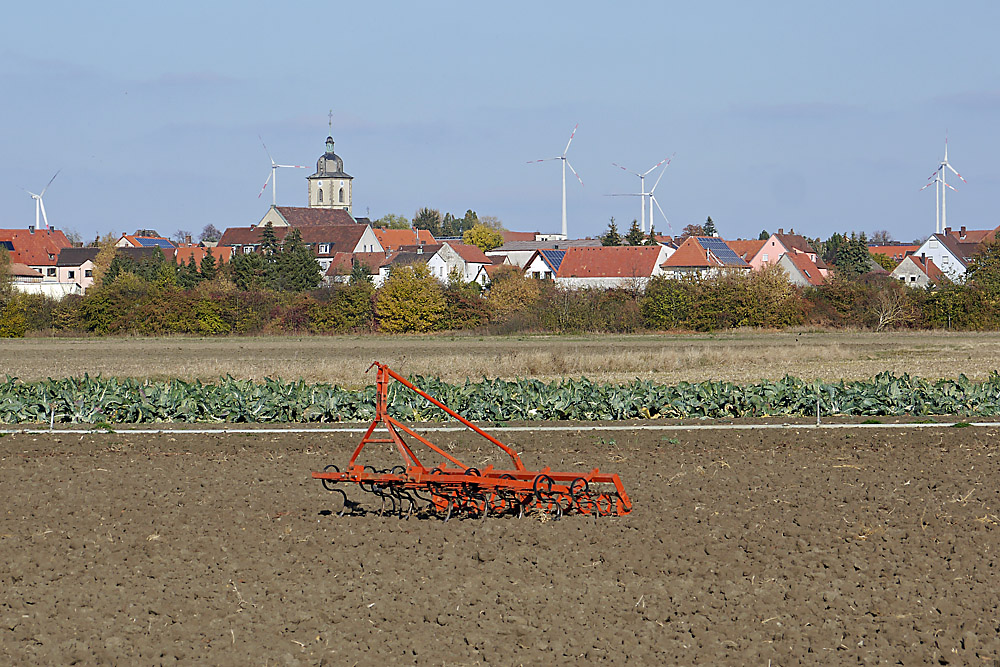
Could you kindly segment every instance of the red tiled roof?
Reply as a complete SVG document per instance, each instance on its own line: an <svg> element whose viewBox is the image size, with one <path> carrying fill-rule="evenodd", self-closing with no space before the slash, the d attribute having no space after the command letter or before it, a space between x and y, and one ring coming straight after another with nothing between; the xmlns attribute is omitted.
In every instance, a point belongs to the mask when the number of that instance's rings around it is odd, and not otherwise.
<svg viewBox="0 0 1000 667"><path fill-rule="evenodd" d="M279 206L275 208L290 226L297 227L305 227L315 225L344 225L357 224L355 220L346 210L305 207L295 207Z"/></svg>
<svg viewBox="0 0 1000 667"><path fill-rule="evenodd" d="M12 262L9 266L10 274L14 277L24 277L39 278L43 277L43 274L37 270L31 268L25 264Z"/></svg>
<svg viewBox="0 0 1000 667"><path fill-rule="evenodd" d="M905 258L909 254L913 254L919 249L920 245L887 245L883 246L868 246L870 254L882 254L898 262Z"/></svg>
<svg viewBox="0 0 1000 667"><path fill-rule="evenodd" d="M661 250L661 246L613 246L579 247L568 248L556 275L561 278L636 277L648 277L652 275Z"/></svg>
<svg viewBox="0 0 1000 667"><path fill-rule="evenodd" d="M316 225L298 228L303 242L310 245L331 244L331 253L322 253L325 257L340 252L349 252L354 250L367 228L366 225L350 224L348 225ZM251 227L227 228L219 242L219 247L241 245L260 245L263 226ZM293 228L281 226L272 228L279 243L283 241Z"/></svg>
<svg viewBox="0 0 1000 667"><path fill-rule="evenodd" d="M766 242L765 240L736 240L734 241L726 241L726 244L739 256L745 261L749 262L760 250Z"/></svg>
<svg viewBox="0 0 1000 667"><path fill-rule="evenodd" d="M338 252L335 255L326 273L327 276L349 275L353 269L353 260L357 259L362 266L366 266L372 275L376 275L379 269L387 258L386 253L374 252L364 252L358 253Z"/></svg>
<svg viewBox="0 0 1000 667"><path fill-rule="evenodd" d="M997 239L995 234L1000 228L980 230L955 230L951 228L946 228L945 233L963 243L976 243L991 242Z"/></svg>
<svg viewBox="0 0 1000 667"><path fill-rule="evenodd" d="M418 230L404 229L399 229L375 228L373 231L384 249L395 249L403 245L410 245L416 243L418 239L425 244L432 244L437 243L429 230L423 229Z"/></svg>
<svg viewBox="0 0 1000 667"><path fill-rule="evenodd" d="M512 241L534 241L538 232L521 232L517 231L501 230L501 232L505 244Z"/></svg>
<svg viewBox="0 0 1000 667"><path fill-rule="evenodd" d="M491 259L485 255L481 249L476 246L451 241L445 243L450 247L467 263L492 264Z"/></svg>
<svg viewBox="0 0 1000 667"><path fill-rule="evenodd" d="M800 272L809 284L816 286L824 284L825 280L822 275L817 265L809 258L808 254L800 252L791 252L784 254L788 259Z"/></svg>
<svg viewBox="0 0 1000 667"><path fill-rule="evenodd" d="M786 249L790 251L794 250L807 253L816 254L816 252L808 242L802 235L791 233L787 234L781 233L775 233L773 236L784 245Z"/></svg>
<svg viewBox="0 0 1000 667"><path fill-rule="evenodd" d="M710 268L727 266L703 247L696 237L688 237L678 248L661 266L665 268Z"/></svg>
<svg viewBox="0 0 1000 667"><path fill-rule="evenodd" d="M11 262L33 266L48 265L55 266L60 249L73 246L61 230L36 230L32 232L26 229L0 229L0 241L9 241L14 248L10 253Z"/></svg>
<svg viewBox="0 0 1000 667"><path fill-rule="evenodd" d="M909 258L931 281L939 282L945 277L943 271L935 264L931 258L922 259L915 255L910 255Z"/></svg>
<svg viewBox="0 0 1000 667"><path fill-rule="evenodd" d="M175 252L175 261L179 264L188 264L193 256L196 265L200 266L209 249L196 246L178 247ZM217 263L227 263L231 261L234 247L216 247L211 249L212 254Z"/></svg>

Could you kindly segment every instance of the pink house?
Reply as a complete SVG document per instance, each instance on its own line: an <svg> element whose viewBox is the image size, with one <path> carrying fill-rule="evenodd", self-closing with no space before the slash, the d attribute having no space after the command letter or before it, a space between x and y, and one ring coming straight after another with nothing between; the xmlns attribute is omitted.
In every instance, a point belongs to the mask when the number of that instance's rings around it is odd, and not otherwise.
<svg viewBox="0 0 1000 667"><path fill-rule="evenodd" d="M777 233L771 235L754 255L747 261L754 270L759 270L768 265L778 263L782 256L786 254L804 254L817 268L824 278L828 276L830 272L829 268L823 261L804 237L793 233L785 234L783 229L779 229Z"/></svg>

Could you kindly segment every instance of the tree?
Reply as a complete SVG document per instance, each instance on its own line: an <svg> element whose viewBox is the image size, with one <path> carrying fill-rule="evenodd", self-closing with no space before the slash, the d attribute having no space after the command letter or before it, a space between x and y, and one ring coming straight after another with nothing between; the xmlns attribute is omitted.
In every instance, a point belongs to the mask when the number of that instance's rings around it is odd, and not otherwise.
<svg viewBox="0 0 1000 667"><path fill-rule="evenodd" d="M477 221L487 227L499 231L503 231L506 229L502 222L498 217L490 215L485 215L480 218L477 218ZM471 213L474 218L476 216L475 212L470 211L466 214Z"/></svg>
<svg viewBox="0 0 1000 667"><path fill-rule="evenodd" d="M706 236L717 236L717 230L714 222L710 216L708 216L705 224L703 227L704 232Z"/></svg>
<svg viewBox="0 0 1000 667"><path fill-rule="evenodd" d="M897 264L891 257L883 253L872 253L872 259L888 272L892 271L896 268Z"/></svg>
<svg viewBox="0 0 1000 667"><path fill-rule="evenodd" d="M447 237L462 236L463 232L462 227L462 221L455 218L450 212L445 214L441 224L441 232L442 236Z"/></svg>
<svg viewBox="0 0 1000 667"><path fill-rule="evenodd" d="M352 270L348 280L348 285L357 285L362 284L373 285L373 280L370 271L370 267L363 265L356 257L352 259Z"/></svg>
<svg viewBox="0 0 1000 667"><path fill-rule="evenodd" d="M291 232L286 236L285 243L276 261L272 278L272 285L275 289L296 292L314 289L318 286L322 279L321 267L310 249L303 244L300 230L294 227Z"/></svg>
<svg viewBox="0 0 1000 667"><path fill-rule="evenodd" d="M889 232L883 229L884 230L875 230L870 237L870 245L882 246L891 244L892 238Z"/></svg>
<svg viewBox="0 0 1000 667"><path fill-rule="evenodd" d="M484 252L488 251L503 245L504 241L503 234L482 224L478 224L463 233L462 238L463 243L476 246Z"/></svg>
<svg viewBox="0 0 1000 667"><path fill-rule="evenodd" d="M650 226L650 230L647 236L644 244L648 246L654 246L659 245L657 238L657 234L652 224Z"/></svg>
<svg viewBox="0 0 1000 667"><path fill-rule="evenodd" d="M212 224L207 224L202 231L199 238L201 242L216 242L221 239L222 233Z"/></svg>
<svg viewBox="0 0 1000 667"><path fill-rule="evenodd" d="M112 232L103 237L95 240L95 244L99 249L98 253L93 262L94 266L92 272L92 277L95 285L99 286L103 284L105 276L110 266L116 255L116 246L117 238Z"/></svg>
<svg viewBox="0 0 1000 667"><path fill-rule="evenodd" d="M208 248L200 264L200 269L201 279L206 281L215 279L217 273L218 267L211 248Z"/></svg>
<svg viewBox="0 0 1000 667"><path fill-rule="evenodd" d="M263 228L261 232L261 251L266 259L274 257L280 250L281 246L278 240L272 223L268 221Z"/></svg>
<svg viewBox="0 0 1000 667"><path fill-rule="evenodd" d="M680 238L685 239L692 236L706 236L705 228L701 225L689 224L683 228Z"/></svg>
<svg viewBox="0 0 1000 667"><path fill-rule="evenodd" d="M193 289L200 282L201 277L192 254L186 264L182 263L178 269L177 276L177 283L185 290Z"/></svg>
<svg viewBox="0 0 1000 667"><path fill-rule="evenodd" d="M0 310L10 300L13 293L13 276L11 270L11 264L10 255L6 248L0 247Z"/></svg>
<svg viewBox="0 0 1000 667"><path fill-rule="evenodd" d="M174 233L170 239L178 243L185 243L188 238L193 236L192 232L187 230L178 229Z"/></svg>
<svg viewBox="0 0 1000 667"><path fill-rule="evenodd" d="M424 207L417 211L413 221L413 227L417 229L426 229L434 236L439 236L441 233L441 215L438 210Z"/></svg>
<svg viewBox="0 0 1000 667"><path fill-rule="evenodd" d="M430 273L425 263L414 266L397 266L393 268L388 278L377 293L375 309L379 329L384 332L395 333L415 332L421 333L433 330L443 315L446 305L441 285Z"/></svg>
<svg viewBox="0 0 1000 667"><path fill-rule="evenodd" d="M612 216L609 223L608 230L605 235L599 237L603 246L620 246L622 242L621 234L620 236L614 217Z"/></svg>
<svg viewBox="0 0 1000 667"><path fill-rule="evenodd" d="M238 290L251 291L263 288L267 282L265 260L263 255L256 253L236 253L228 264L230 275Z"/></svg>
<svg viewBox="0 0 1000 667"><path fill-rule="evenodd" d="M758 240L765 240L765 241L770 238L770 233L766 230L762 230L758 236Z"/></svg>
<svg viewBox="0 0 1000 667"><path fill-rule="evenodd" d="M645 234L642 232L637 220L633 219L629 230L624 239L623 245L634 246L643 245L645 240Z"/></svg>
<svg viewBox="0 0 1000 667"><path fill-rule="evenodd" d="M846 277L859 276L869 272L871 268L871 255L864 235L858 236L852 233L850 239L842 243L838 248L834 262L838 272Z"/></svg>
<svg viewBox="0 0 1000 667"><path fill-rule="evenodd" d="M964 275L965 281L991 294L1000 293L1000 242L994 240L983 243L980 247L980 252L975 255L968 266Z"/></svg>
<svg viewBox="0 0 1000 667"><path fill-rule="evenodd" d="M397 229L408 229L412 227L410 221L406 216L390 213L389 213L375 221L375 226L380 228Z"/></svg>
<svg viewBox="0 0 1000 667"><path fill-rule="evenodd" d="M541 292L540 281L525 277L521 270L516 266L502 266L493 274L487 298L487 302L495 319L502 322L508 320L516 313L529 309L538 301Z"/></svg>

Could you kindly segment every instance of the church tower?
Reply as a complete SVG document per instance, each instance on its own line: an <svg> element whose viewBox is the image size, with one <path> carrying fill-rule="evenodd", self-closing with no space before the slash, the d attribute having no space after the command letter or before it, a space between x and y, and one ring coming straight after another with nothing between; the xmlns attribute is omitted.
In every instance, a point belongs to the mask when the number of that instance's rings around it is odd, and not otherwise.
<svg viewBox="0 0 1000 667"><path fill-rule="evenodd" d="M351 213L352 209L352 183L353 177L344 172L343 161L334 151L334 141L331 135L326 138L325 153L318 159L316 172L307 178L308 184L308 207L335 209L341 209Z"/></svg>

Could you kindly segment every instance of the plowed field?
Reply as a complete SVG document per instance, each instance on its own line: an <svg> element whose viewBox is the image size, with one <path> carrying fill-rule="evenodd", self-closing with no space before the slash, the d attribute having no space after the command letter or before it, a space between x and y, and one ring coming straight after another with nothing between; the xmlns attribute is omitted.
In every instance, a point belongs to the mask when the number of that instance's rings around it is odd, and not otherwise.
<svg viewBox="0 0 1000 667"><path fill-rule="evenodd" d="M617 664L989 664L1000 655L1000 467L997 430L981 428L597 432L582 428L574 433L507 433L529 468L600 469L621 474L636 509L625 518L545 517L450 520L385 518L372 511L341 518L329 512L335 498L308 475L328 463L346 461L358 436L348 434L172 435L13 435L0 438L0 662L11 664L527 664L606 663ZM501 462L477 443L465 458L471 466ZM434 439L456 444L457 434ZM353 494L371 510L377 503Z"/></svg>

